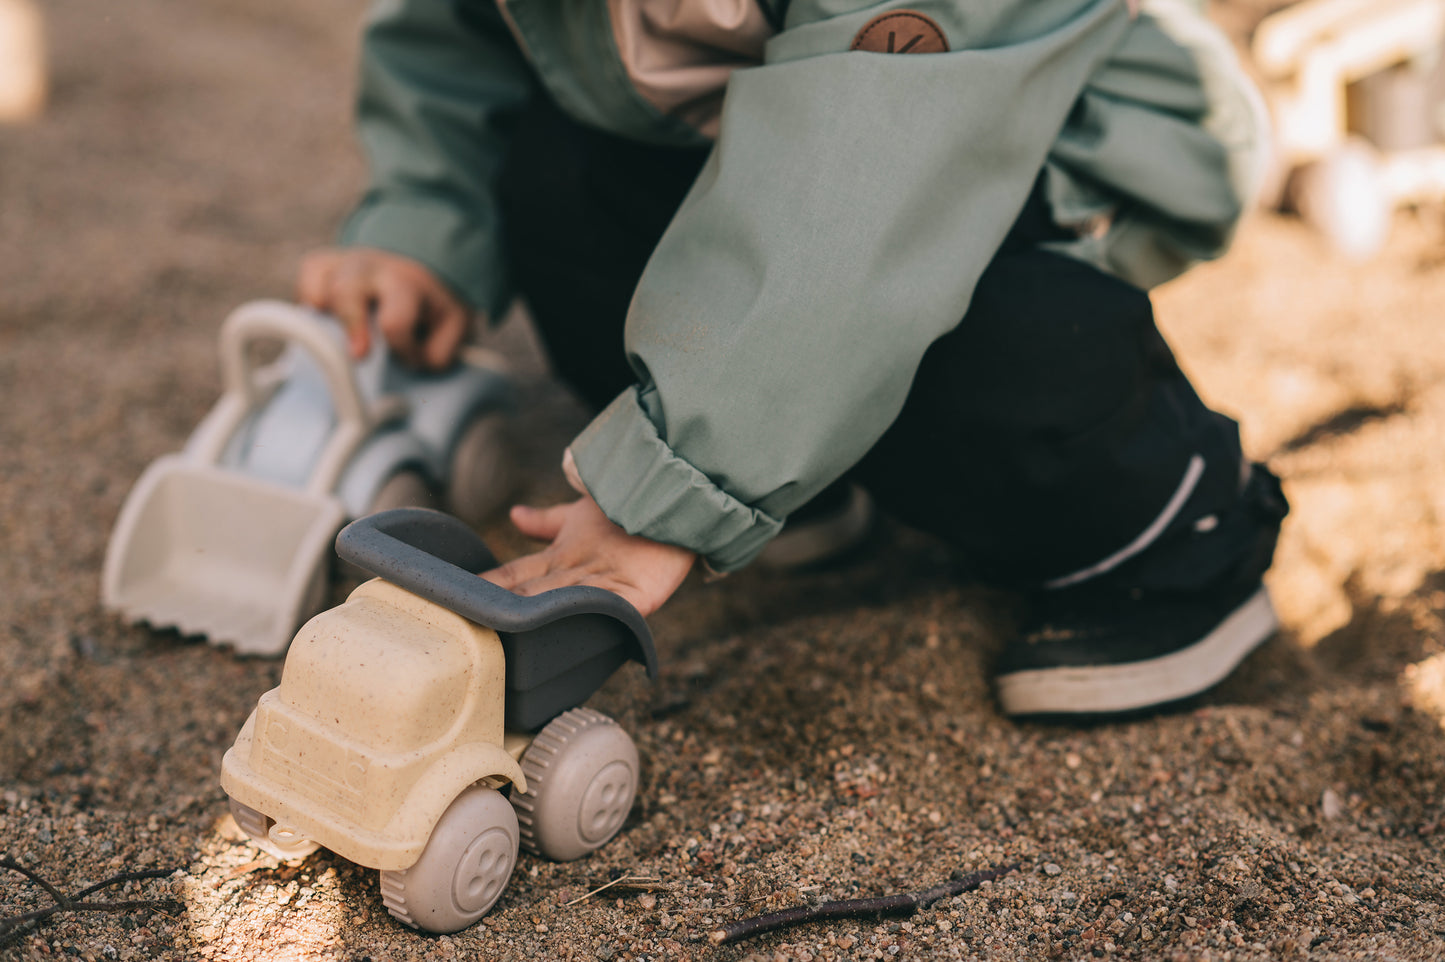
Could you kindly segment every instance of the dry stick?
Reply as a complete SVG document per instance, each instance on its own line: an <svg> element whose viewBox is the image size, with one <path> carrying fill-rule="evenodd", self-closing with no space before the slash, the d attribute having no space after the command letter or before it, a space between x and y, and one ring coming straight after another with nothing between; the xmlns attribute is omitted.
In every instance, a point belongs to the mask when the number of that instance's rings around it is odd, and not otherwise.
<svg viewBox="0 0 1445 962"><path fill-rule="evenodd" d="M22 865L7 855L0 859L0 867L12 870L23 875L31 881L41 887L58 903L64 903L69 901L66 896L50 883L33 871Z"/></svg>
<svg viewBox="0 0 1445 962"><path fill-rule="evenodd" d="M122 873L111 877L82 890L70 897L71 901L79 900L103 889L132 881L137 881L167 878L175 873L176 869L151 869Z"/></svg>
<svg viewBox="0 0 1445 962"><path fill-rule="evenodd" d="M710 940L715 945L726 944L775 930L821 919L891 915L910 915L941 899L958 895L977 888L984 882L999 878L1018 867L1016 862L999 868L979 871L922 891L875 898L832 901L810 906L802 906L733 922L711 933Z"/></svg>
<svg viewBox="0 0 1445 962"><path fill-rule="evenodd" d="M656 877L632 876L621 876L577 898L565 903L563 907L570 907L580 903L602 892L616 887L624 890L645 892L670 890L671 886Z"/></svg>
<svg viewBox="0 0 1445 962"><path fill-rule="evenodd" d="M128 882L168 877L175 869L149 870L121 873L84 889L68 897L52 884L32 870L6 856L0 859L0 867L17 872L45 890L56 903L48 907L19 915L0 918L0 945L10 938L18 935L17 930L26 923L39 922L61 912L72 911L116 912L142 910L163 910L181 907L174 899L95 902L84 901L84 897L111 886Z"/></svg>

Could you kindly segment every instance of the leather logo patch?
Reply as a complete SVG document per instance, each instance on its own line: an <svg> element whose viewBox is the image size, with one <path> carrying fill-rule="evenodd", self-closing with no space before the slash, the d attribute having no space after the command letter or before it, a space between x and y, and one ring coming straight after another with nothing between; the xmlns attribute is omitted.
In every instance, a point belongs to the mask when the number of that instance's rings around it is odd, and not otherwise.
<svg viewBox="0 0 1445 962"><path fill-rule="evenodd" d="M883 14L873 19L860 30L853 41L849 49L882 53L937 53L948 52L950 48L942 29L930 18L915 11L899 10Z"/></svg>

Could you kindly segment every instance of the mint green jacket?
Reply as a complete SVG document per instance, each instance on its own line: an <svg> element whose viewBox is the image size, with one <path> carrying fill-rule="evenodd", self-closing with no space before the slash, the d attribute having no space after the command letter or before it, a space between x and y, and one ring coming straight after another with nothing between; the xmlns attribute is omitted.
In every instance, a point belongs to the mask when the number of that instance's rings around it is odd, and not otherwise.
<svg viewBox="0 0 1445 962"><path fill-rule="evenodd" d="M371 187L345 228L342 242L386 248L422 260L474 305L499 317L510 296L493 186L506 148L507 119L542 85L578 121L643 141L716 146L641 277L626 324L626 348L638 380L595 419L570 445L577 476L610 518L628 531L693 549L720 572L746 565L796 509L861 458L899 413L925 348L963 318L979 275L1009 230L1042 168L1054 219L1078 232L1058 249L1147 289L1222 251L1262 171L1265 136L1258 104L1225 42L1190 0L1144 0L1137 12L1126 0L791 0L754 0L768 20L755 57L735 51L711 131L642 95L623 61L613 15L631 0L401 0L383 0L365 38L358 127L373 170ZM904 54L850 49L875 17L902 9L924 15L946 38L947 52Z"/></svg>

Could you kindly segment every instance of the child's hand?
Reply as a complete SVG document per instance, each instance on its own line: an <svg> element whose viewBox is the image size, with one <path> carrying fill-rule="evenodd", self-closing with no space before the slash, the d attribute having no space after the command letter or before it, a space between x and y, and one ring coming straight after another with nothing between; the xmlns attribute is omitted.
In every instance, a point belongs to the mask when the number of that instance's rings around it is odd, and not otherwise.
<svg viewBox="0 0 1445 962"><path fill-rule="evenodd" d="M550 546L482 574L483 578L522 595L530 596L561 586L590 585L607 589L626 599L645 617L658 609L678 589L694 562L695 555L686 549L630 535L612 523L590 497L584 496L580 500L543 509L514 506L509 518L527 536L551 542Z"/></svg>
<svg viewBox="0 0 1445 962"><path fill-rule="evenodd" d="M410 258L371 248L333 248L316 251L304 257L298 277L298 300L305 305L335 315L347 328L351 354L358 360L369 351L371 317L393 351L404 362L415 367L444 368L454 360L471 323L471 311L426 267Z"/></svg>

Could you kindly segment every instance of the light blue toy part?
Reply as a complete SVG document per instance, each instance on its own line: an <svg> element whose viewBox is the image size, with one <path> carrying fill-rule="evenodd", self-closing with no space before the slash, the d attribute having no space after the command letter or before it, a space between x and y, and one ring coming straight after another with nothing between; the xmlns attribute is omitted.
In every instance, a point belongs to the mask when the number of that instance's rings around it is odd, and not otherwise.
<svg viewBox="0 0 1445 962"><path fill-rule="evenodd" d="M336 391L354 389L359 407L368 412L374 425L333 486L351 518L369 513L384 482L401 469L418 471L435 491L446 488L453 455L463 430L480 414L514 410L515 400L511 381L499 371L460 362L443 372L417 371L401 363L378 336L367 356L352 367L350 385L328 376L313 351L317 343L330 343L334 361L347 361L346 337L340 323L329 317L294 305L268 304L268 309L291 313L299 324L315 325L318 336L306 347L290 342L274 365L275 390L238 425L222 453L221 465L255 478L294 488L304 488L326 443L338 426Z"/></svg>
<svg viewBox="0 0 1445 962"><path fill-rule="evenodd" d="M470 472L456 461L478 456L475 443L458 459L466 435L513 408L515 398L508 378L497 370L461 363L444 372L417 372L404 367L379 343L359 365L350 362L341 325L324 315L280 301L257 301L238 308L223 324L220 341L224 393L178 454L163 457L149 467L129 494L111 538L102 577L102 602L130 618L231 644L241 653L280 654L300 622L321 606L331 562L331 538L346 521L369 513L388 480L405 471L420 476L434 492ZM257 349L268 342L285 345L276 361L263 365Z"/></svg>

